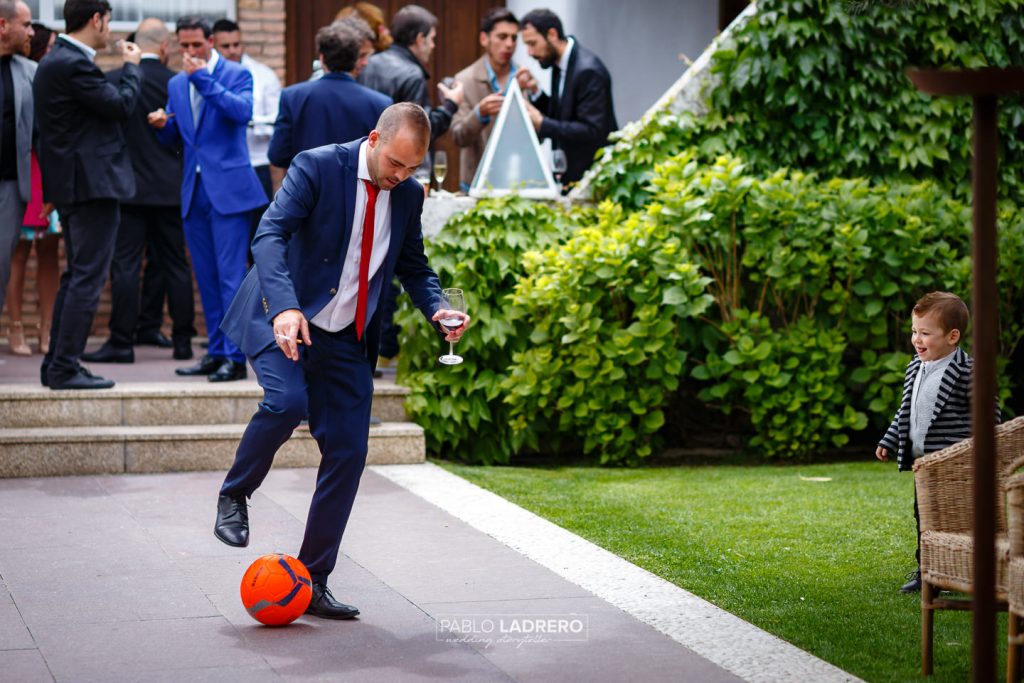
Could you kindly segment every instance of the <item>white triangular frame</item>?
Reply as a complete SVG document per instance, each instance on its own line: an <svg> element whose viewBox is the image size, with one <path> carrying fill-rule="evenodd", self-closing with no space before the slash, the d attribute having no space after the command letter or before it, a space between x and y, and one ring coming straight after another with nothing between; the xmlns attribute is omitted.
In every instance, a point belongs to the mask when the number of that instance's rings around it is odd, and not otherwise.
<svg viewBox="0 0 1024 683"><path fill-rule="evenodd" d="M554 199L561 196L561 189L555 181L551 173L550 164L546 162L535 130L530 120L523 95L516 78L511 77L512 81L508 89L493 130L486 145L481 163L473 179L469 194L473 198L495 197L514 194L533 199ZM485 185L482 181L489 175L490 167L507 119L513 106L517 107L525 122L532 144L533 151L537 158L544 173L546 187L522 188L496 188Z"/></svg>

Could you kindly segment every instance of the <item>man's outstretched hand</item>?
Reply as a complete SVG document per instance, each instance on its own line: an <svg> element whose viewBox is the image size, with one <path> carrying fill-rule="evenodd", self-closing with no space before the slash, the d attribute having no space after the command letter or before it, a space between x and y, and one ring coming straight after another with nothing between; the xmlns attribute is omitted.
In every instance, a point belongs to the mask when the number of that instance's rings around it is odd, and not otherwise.
<svg viewBox="0 0 1024 683"><path fill-rule="evenodd" d="M468 314L458 311L444 309L440 309L433 315L432 320L437 323L443 318L461 318L462 324L457 328L450 330L442 325L442 329L446 331L445 340L453 343L458 342L465 331L471 319Z"/></svg>

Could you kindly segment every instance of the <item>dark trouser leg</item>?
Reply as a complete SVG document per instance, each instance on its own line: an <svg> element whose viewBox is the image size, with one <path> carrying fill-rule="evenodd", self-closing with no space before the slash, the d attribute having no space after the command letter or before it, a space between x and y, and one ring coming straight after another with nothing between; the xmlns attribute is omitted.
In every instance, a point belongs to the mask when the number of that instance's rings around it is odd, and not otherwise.
<svg viewBox="0 0 1024 683"><path fill-rule="evenodd" d="M357 341L351 329L332 335L311 327L313 345L306 349L305 373L308 387L310 431L319 444L322 455L316 486L307 520L305 535L298 558L306 565L315 581L324 582L335 566L342 537L352 508L366 460L370 412L373 392L372 373L365 354L365 343Z"/></svg>
<svg viewBox="0 0 1024 683"><path fill-rule="evenodd" d="M121 210L121 221L118 228L114 254L110 269L111 285L111 314L109 324L111 345L121 348L132 347L139 310L139 277L145 242L147 217L145 207L125 207Z"/></svg>
<svg viewBox="0 0 1024 683"><path fill-rule="evenodd" d="M234 496L241 494L251 496L267 475L277 451L290 437L294 429L306 415L307 395L302 365L286 358L275 345L250 359L258 380L265 394L242 437L234 461L221 488L221 494Z"/></svg>
<svg viewBox="0 0 1024 683"><path fill-rule="evenodd" d="M147 244L145 264L143 271L139 319L137 324L136 335L154 334L160 331L163 323L163 311L166 292L164 278L159 262L153 256L152 244Z"/></svg>
<svg viewBox="0 0 1024 683"><path fill-rule="evenodd" d="M152 217L148 225L147 239L150 258L159 269L164 284L161 295L166 292L169 313L173 324L173 338L189 339L197 334L194 328L195 312L191 269L185 254L185 246L179 207L152 207L150 211ZM160 321L162 324L162 298L160 302Z"/></svg>
<svg viewBox="0 0 1024 683"><path fill-rule="evenodd" d="M381 309L381 337L379 353L381 357L392 358L398 354L400 350L398 337L400 329L394 322L394 315L397 309L397 299L402 291L394 278L382 294Z"/></svg>
<svg viewBox="0 0 1024 683"><path fill-rule="evenodd" d="M67 380L77 372L79 358L85 347L113 255L120 214L118 200L104 199L59 207L59 213L63 224L67 261L67 268L62 275L54 310L50 349L43 362L49 383L54 384Z"/></svg>

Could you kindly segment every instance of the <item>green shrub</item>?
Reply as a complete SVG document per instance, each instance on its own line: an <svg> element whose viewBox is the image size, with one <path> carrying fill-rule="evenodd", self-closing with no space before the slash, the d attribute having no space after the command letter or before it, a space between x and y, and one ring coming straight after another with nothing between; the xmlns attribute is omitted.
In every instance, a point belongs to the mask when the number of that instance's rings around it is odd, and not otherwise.
<svg viewBox="0 0 1024 683"><path fill-rule="evenodd" d="M510 432L507 411L502 402L501 384L514 353L526 345L530 332L527 321L512 321L507 300L523 270L523 252L557 242L568 234L570 219L560 208L512 196L480 202L474 209L453 218L440 234L426 242L427 254L444 287L463 288L472 322L458 348L466 362L457 366L439 366L437 358L448 346L429 326L423 324L422 316L404 296L396 318L403 331L399 370L401 381L412 390L405 407L412 418L425 427L428 450L450 458L488 464L507 462L518 447Z"/></svg>
<svg viewBox="0 0 1024 683"><path fill-rule="evenodd" d="M909 317L914 301L926 291L943 289L967 295L970 290L970 212L932 183L871 184L864 180L819 180L812 174L779 171L761 179L751 175L737 158L722 156L710 165L699 165L700 151L688 150L657 166L651 181L654 194L646 213L679 237L691 257L710 278L709 291L715 303L702 319L701 346L687 348L694 363L691 376L703 382L698 398L727 412L736 409L749 413L756 435L749 445L769 455L805 455L827 444L843 445L851 432L865 428L869 416L876 427L886 424L897 406L908 350ZM1022 335L1018 312L1024 302L1024 263L1012 242L1024 238L1024 221L1007 206L1003 242L1008 251L1001 273L1001 307L1008 317L1002 331L1002 352L1007 358ZM1004 363L1002 383L1004 398L1012 391Z"/></svg>
<svg viewBox="0 0 1024 683"><path fill-rule="evenodd" d="M504 385L513 430L532 448L554 451L568 447L599 456L602 463L636 462L652 452L651 440L665 422L663 407L685 373L687 355L681 342L681 330L712 303L705 286L710 282L689 259L679 240L666 226L638 214L624 216L621 207L604 202L596 225L581 229L565 243L525 255L525 273L515 290L510 316L532 331L527 347L515 353Z"/></svg>
<svg viewBox="0 0 1024 683"><path fill-rule="evenodd" d="M943 189L962 198L968 197L970 177L971 99L934 97L919 93L904 73L908 66L953 68L1002 67L1024 64L1024 2L1020 0L917 0L910 2L807 0L759 0L757 15L721 44L712 59L717 82L706 94L710 112L699 120L660 112L627 131L596 166L595 193L635 208L650 199L651 189L647 185L655 163L692 146L705 163L726 152L739 155L757 173L768 174L782 167L818 172L825 177L866 177L875 181L935 179ZM1024 104L1019 96L1000 100L1000 195L1024 202Z"/></svg>

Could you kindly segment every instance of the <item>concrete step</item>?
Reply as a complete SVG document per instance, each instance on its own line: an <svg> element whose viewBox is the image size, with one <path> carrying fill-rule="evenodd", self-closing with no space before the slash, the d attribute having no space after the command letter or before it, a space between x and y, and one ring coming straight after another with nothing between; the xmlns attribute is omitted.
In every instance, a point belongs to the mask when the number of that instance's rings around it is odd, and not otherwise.
<svg viewBox="0 0 1024 683"><path fill-rule="evenodd" d="M228 470L246 424L220 424L216 425L85 426L38 428L0 428L0 478L129 473L155 473L206 470ZM386 422L370 428L368 464L396 464L419 463L425 461L425 442L422 428L410 422ZM278 451L274 467L316 467L320 461L319 449L306 427L294 431L292 438Z"/></svg>
<svg viewBox="0 0 1024 683"><path fill-rule="evenodd" d="M187 425L219 425L245 423L250 419L263 395L262 390L254 380L218 384L206 382L120 382L112 389L88 391L56 391L34 384L0 384L0 427L9 428ZM388 380L375 380L373 414L385 422L403 422L407 420L403 405L409 390Z"/></svg>

